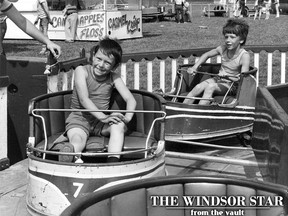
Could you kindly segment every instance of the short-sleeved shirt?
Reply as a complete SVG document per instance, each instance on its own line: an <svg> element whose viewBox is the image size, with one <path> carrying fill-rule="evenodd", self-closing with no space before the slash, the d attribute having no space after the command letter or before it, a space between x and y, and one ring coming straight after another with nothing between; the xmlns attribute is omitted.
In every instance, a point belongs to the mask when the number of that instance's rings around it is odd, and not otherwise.
<svg viewBox="0 0 288 216"><path fill-rule="evenodd" d="M41 7L44 6L46 8L48 8L48 5L46 0L38 0L37 3L37 10L38 16L40 19L44 18L48 17L47 16L43 8L44 7ZM43 5L41 6L41 5L41 4Z"/></svg>
<svg viewBox="0 0 288 216"><path fill-rule="evenodd" d="M5 12L9 10L13 5L12 3L7 0L0 0L0 11Z"/></svg>

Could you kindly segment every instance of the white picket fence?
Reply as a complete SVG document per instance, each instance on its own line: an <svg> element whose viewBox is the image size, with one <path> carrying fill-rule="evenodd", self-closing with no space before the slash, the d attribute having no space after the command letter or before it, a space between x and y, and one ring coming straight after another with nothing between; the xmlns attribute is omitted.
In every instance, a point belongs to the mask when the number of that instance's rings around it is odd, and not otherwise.
<svg viewBox="0 0 288 216"><path fill-rule="evenodd" d="M176 76L177 69L178 65L185 64L193 64L202 54L210 49L207 48L203 49L195 49L157 52L153 52L126 54L123 57L123 62L119 68L122 78L129 88L152 91L161 88L164 92L173 87L173 82ZM288 82L286 76L288 45L279 45L277 46L247 46L246 48L251 54L251 65L258 68L257 79L258 85L267 86ZM73 85L73 69L81 64L87 64L89 56L82 52L79 58L57 63L52 68L52 73L48 75L47 92L54 92L64 90L71 89ZM9 161L7 158L7 109L8 105L7 98L7 91L8 81L6 73L2 72L5 65L1 65L0 78L0 125L2 129L0 136L0 170L9 166ZM220 56L213 59L209 59L208 62L221 62ZM0 61L1 63L6 61Z"/></svg>
<svg viewBox="0 0 288 216"><path fill-rule="evenodd" d="M152 52L127 54L123 56L123 62L118 69L122 78L129 88L152 91L161 88L164 92L173 87L173 82L175 78L178 66L182 64L192 64L205 52L211 49L208 48L200 49L178 50L174 51ZM259 69L256 77L258 85L264 86L268 86L287 82L286 78L287 58L288 45L279 46L248 46L245 48L249 51L251 58L251 65ZM73 80L73 68L80 64L79 59L75 59L75 61L69 59L69 64L70 68L60 69L52 73L49 77L48 88L48 92L55 92L61 90L71 89ZM219 55L216 58L210 59L206 62L220 63L221 59ZM86 59L85 52L82 57ZM66 65L64 61L62 65Z"/></svg>

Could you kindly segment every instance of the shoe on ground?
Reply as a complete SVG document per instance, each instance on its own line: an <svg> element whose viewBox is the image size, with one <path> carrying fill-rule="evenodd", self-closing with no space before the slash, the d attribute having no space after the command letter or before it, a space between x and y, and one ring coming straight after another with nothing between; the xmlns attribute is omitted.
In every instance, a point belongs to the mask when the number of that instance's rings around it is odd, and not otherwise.
<svg viewBox="0 0 288 216"><path fill-rule="evenodd" d="M60 149L60 152L70 153L74 153L74 149L73 145L69 143L65 143ZM59 155L58 160L61 162L73 162L74 158L74 156L72 155Z"/></svg>

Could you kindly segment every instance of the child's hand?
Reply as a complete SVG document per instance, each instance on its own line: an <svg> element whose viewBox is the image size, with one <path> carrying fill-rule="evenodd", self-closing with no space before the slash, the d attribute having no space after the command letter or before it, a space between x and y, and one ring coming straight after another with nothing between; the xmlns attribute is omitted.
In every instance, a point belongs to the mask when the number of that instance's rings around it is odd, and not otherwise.
<svg viewBox="0 0 288 216"><path fill-rule="evenodd" d="M114 124L118 124L118 123L122 122L126 123L124 122L125 120L125 116L123 114L119 113L112 113L112 114L107 117L107 118L102 120L103 123L108 123L110 125Z"/></svg>
<svg viewBox="0 0 288 216"><path fill-rule="evenodd" d="M189 67L187 71L188 73L189 74L194 75L195 73L196 71L197 73L197 68L195 68L194 66L190 68Z"/></svg>

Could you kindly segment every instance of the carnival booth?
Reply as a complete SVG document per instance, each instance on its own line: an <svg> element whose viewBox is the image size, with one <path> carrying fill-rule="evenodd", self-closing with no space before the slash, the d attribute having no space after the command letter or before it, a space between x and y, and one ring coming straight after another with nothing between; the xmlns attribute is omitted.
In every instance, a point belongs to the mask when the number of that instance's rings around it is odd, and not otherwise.
<svg viewBox="0 0 288 216"><path fill-rule="evenodd" d="M92 41L96 41L105 36L121 39L137 38L142 37L142 13L141 9L142 1L136 0L78 0L78 18L77 35L75 40ZM53 25L49 24L48 31L48 35L50 39L65 40L65 33L64 28L65 20L62 11L65 6L65 0L47 0ZM28 20L30 20L33 24L37 16L37 0L20 0L14 4L15 6ZM30 37L19 29L15 24L8 20L9 23L5 39L30 39Z"/></svg>

